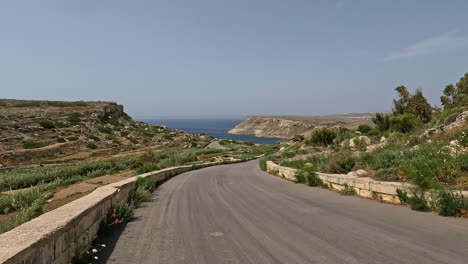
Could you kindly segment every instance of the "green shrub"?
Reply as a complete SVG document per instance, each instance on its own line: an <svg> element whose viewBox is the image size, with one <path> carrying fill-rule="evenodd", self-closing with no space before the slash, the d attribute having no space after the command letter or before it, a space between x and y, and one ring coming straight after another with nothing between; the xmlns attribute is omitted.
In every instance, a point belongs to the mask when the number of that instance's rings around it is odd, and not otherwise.
<svg viewBox="0 0 468 264"><path fill-rule="evenodd" d="M164 139L169 140L173 140L173 137L169 134L165 134L163 137Z"/></svg>
<svg viewBox="0 0 468 264"><path fill-rule="evenodd" d="M20 211L18 214L9 216L0 223L0 234L8 231L42 214L43 207L45 203L44 199L37 199L28 207Z"/></svg>
<svg viewBox="0 0 468 264"><path fill-rule="evenodd" d="M380 181L402 181L405 179L399 175L398 174L398 169L394 168L387 168L385 169L379 169L376 174L371 178L373 178Z"/></svg>
<svg viewBox="0 0 468 264"><path fill-rule="evenodd" d="M44 144L40 142L28 141L29 142L24 142L23 144L23 148L25 149L29 149L40 148L44 147Z"/></svg>
<svg viewBox="0 0 468 264"><path fill-rule="evenodd" d="M410 114L401 114L403 115L392 116L391 115L389 120L390 122L391 130L395 132L407 133L413 130L422 126L422 124L421 120L417 118L417 117Z"/></svg>
<svg viewBox="0 0 468 264"><path fill-rule="evenodd" d="M390 115L386 114L377 113L375 117L372 118L372 120L376 126L376 128L380 131L388 131L390 128L391 127L390 122Z"/></svg>
<svg viewBox="0 0 468 264"><path fill-rule="evenodd" d="M340 190L340 193L343 195L351 196L356 194L356 191L353 186L349 186L346 182L344 185L344 189Z"/></svg>
<svg viewBox="0 0 468 264"><path fill-rule="evenodd" d="M293 151L285 151L281 153L281 157L286 158L291 158L295 156L297 154Z"/></svg>
<svg viewBox="0 0 468 264"><path fill-rule="evenodd" d="M88 138L94 140L92 141L99 142L100 140L100 138L96 136L92 135L89 135Z"/></svg>
<svg viewBox="0 0 468 264"><path fill-rule="evenodd" d="M159 168L161 167L156 164L152 163L144 163L144 164L136 169L137 174L141 174L157 170L161 169Z"/></svg>
<svg viewBox="0 0 468 264"><path fill-rule="evenodd" d="M87 146L87 148L92 149L97 149L98 147L96 144L92 143L88 143Z"/></svg>
<svg viewBox="0 0 468 264"><path fill-rule="evenodd" d="M395 168L400 166L407 161L412 158L412 153L403 146L399 145L389 145L385 147L372 151L374 152L366 153L362 154L359 158L359 163L365 164L370 168L374 170L391 168Z"/></svg>
<svg viewBox="0 0 468 264"><path fill-rule="evenodd" d="M411 189L412 196L408 196L408 194L405 190L397 189L397 195L401 202L402 203L406 203L410 205L412 210L421 211L430 211L430 208L427 202L425 197L424 190L420 189Z"/></svg>
<svg viewBox="0 0 468 264"><path fill-rule="evenodd" d="M334 130L327 128L321 128L313 131L310 138L311 142L317 145L322 146L327 146L331 144L336 137L336 134Z"/></svg>
<svg viewBox="0 0 468 264"><path fill-rule="evenodd" d="M79 138L75 136L72 136L65 138L69 141L77 141L78 139Z"/></svg>
<svg viewBox="0 0 468 264"><path fill-rule="evenodd" d="M438 144L422 144L413 154L413 158L406 161L400 167L404 173L408 175L411 181L424 190L440 187L440 181L445 182L452 180L453 173L456 168L456 159L451 154L449 149L445 148Z"/></svg>
<svg viewBox="0 0 468 264"><path fill-rule="evenodd" d="M20 211L26 209L30 206L37 200L44 200L41 190L38 188L34 187L29 189L19 192L8 194L4 194L0 193L0 214L7 214L11 212Z"/></svg>
<svg viewBox="0 0 468 264"><path fill-rule="evenodd" d="M61 137L57 137L56 139L58 143L63 143L67 141L65 139Z"/></svg>
<svg viewBox="0 0 468 264"><path fill-rule="evenodd" d="M352 155L352 154L347 152L345 153L340 153L334 156L330 159L328 164L329 168L329 171L333 173L347 173L351 171L354 167L356 164L356 160Z"/></svg>
<svg viewBox="0 0 468 264"><path fill-rule="evenodd" d="M297 184L298 183L306 183L307 181L305 174L305 172L301 170L300 171L296 171L295 176Z"/></svg>
<svg viewBox="0 0 468 264"><path fill-rule="evenodd" d="M98 131L102 133L110 134L112 133L112 129L108 127L102 126L97 126Z"/></svg>
<svg viewBox="0 0 468 264"><path fill-rule="evenodd" d="M372 127L366 124L362 124L361 126L360 124L357 130L362 133L365 134L371 131L372 129Z"/></svg>
<svg viewBox="0 0 468 264"><path fill-rule="evenodd" d="M261 169L261 170L266 171L267 171L267 162L268 158L266 157L263 158L259 160L259 165Z"/></svg>
<svg viewBox="0 0 468 264"><path fill-rule="evenodd" d="M121 137L127 137L129 134L129 132L125 131L121 131L120 134Z"/></svg>
<svg viewBox="0 0 468 264"><path fill-rule="evenodd" d="M138 140L133 137L127 137L127 138L130 142L134 144L138 144L140 142Z"/></svg>
<svg viewBox="0 0 468 264"><path fill-rule="evenodd" d="M70 127L66 124L61 122L56 122L55 125L55 127L59 128L63 128Z"/></svg>
<svg viewBox="0 0 468 264"><path fill-rule="evenodd" d="M73 112L75 113L70 113L67 119L68 122L75 125L81 122L82 113L81 115L81 113Z"/></svg>
<svg viewBox="0 0 468 264"><path fill-rule="evenodd" d="M436 198L434 203L439 215L446 216L454 216L461 215L462 211L465 207L465 198L460 194L455 193L450 190L441 190L437 192Z"/></svg>
<svg viewBox="0 0 468 264"><path fill-rule="evenodd" d="M39 122L40 126L46 129L50 129L55 128L55 124L53 122L45 120Z"/></svg>
<svg viewBox="0 0 468 264"><path fill-rule="evenodd" d="M138 177L137 180L135 189L129 193L128 202L129 204L133 205L137 208L140 207L143 202L148 201L151 199L151 193L155 190L156 186L156 181L152 179L148 178L146 178Z"/></svg>

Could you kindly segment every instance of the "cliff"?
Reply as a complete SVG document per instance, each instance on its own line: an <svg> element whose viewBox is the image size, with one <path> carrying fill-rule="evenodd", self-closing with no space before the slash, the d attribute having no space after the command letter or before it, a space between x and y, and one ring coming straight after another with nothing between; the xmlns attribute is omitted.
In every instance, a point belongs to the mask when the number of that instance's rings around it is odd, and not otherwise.
<svg viewBox="0 0 468 264"><path fill-rule="evenodd" d="M253 135L259 137L284 138L291 138L297 135L309 135L313 129L321 127L344 127L352 129L356 128L362 124L370 124L373 114L343 114L341 115L317 116L308 117L304 116L293 117L295 116L258 116L247 119L229 131L230 134L244 134Z"/></svg>

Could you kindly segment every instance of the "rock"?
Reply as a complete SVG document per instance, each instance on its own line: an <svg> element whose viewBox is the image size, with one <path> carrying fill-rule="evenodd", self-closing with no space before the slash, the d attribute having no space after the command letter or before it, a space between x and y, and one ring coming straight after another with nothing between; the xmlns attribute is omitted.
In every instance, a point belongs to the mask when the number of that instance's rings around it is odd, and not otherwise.
<svg viewBox="0 0 468 264"><path fill-rule="evenodd" d="M356 144L355 140L357 139L362 141L363 140L367 146L368 145L371 143L370 137L369 139L367 136L360 136L358 137L352 138L349 143L350 148L351 147L355 147L356 145Z"/></svg>
<svg viewBox="0 0 468 264"><path fill-rule="evenodd" d="M363 170L364 169L360 169L356 171L356 173L358 177L362 177L367 176L367 171Z"/></svg>
<svg viewBox="0 0 468 264"><path fill-rule="evenodd" d="M462 113L456 113L449 115L444 121L444 125L446 126L456 121L457 119L461 114Z"/></svg>
<svg viewBox="0 0 468 264"><path fill-rule="evenodd" d="M357 176L358 176L356 172L354 171L352 171L347 174L347 175L356 177Z"/></svg>
<svg viewBox="0 0 468 264"><path fill-rule="evenodd" d="M383 136L382 136L380 140L381 143L386 143L387 142L387 138Z"/></svg>

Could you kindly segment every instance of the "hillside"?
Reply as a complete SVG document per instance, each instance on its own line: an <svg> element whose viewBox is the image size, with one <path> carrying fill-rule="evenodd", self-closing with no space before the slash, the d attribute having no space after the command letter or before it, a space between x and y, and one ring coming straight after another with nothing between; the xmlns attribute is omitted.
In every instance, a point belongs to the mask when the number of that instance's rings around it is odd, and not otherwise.
<svg viewBox="0 0 468 264"><path fill-rule="evenodd" d="M200 138L191 134L182 131L168 129L163 126L154 126L141 122L135 121L124 112L123 106L113 102L85 102L41 101L0 99L0 168L24 166L33 166L46 163L60 163L79 160L100 159L113 155L123 155L138 151L145 148L158 148L195 146Z"/></svg>
<svg viewBox="0 0 468 264"><path fill-rule="evenodd" d="M317 116L258 116L247 119L228 132L232 134L245 134L254 135L258 137L285 138L291 138L297 135L309 135L314 129L322 127L343 127L351 129L357 128L360 124L370 124L372 121L373 114L367 113L363 114L345 114L339 115Z"/></svg>

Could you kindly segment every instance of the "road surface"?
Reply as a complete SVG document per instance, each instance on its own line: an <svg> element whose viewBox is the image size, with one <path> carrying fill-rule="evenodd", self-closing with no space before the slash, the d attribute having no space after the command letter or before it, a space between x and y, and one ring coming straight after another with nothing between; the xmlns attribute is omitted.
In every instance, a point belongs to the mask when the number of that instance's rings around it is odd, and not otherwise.
<svg viewBox="0 0 468 264"><path fill-rule="evenodd" d="M444 218L432 213L416 212L402 206L386 204L366 199L341 195L332 191L292 183L260 171L257 160L244 163L218 166L189 172L177 176L166 182L156 191L154 200L136 212L137 219L126 226L107 259L107 263L162 263L166 264L181 263L219 264L250 263L254 264L269 263L412 263L468 263L468 219Z"/></svg>

